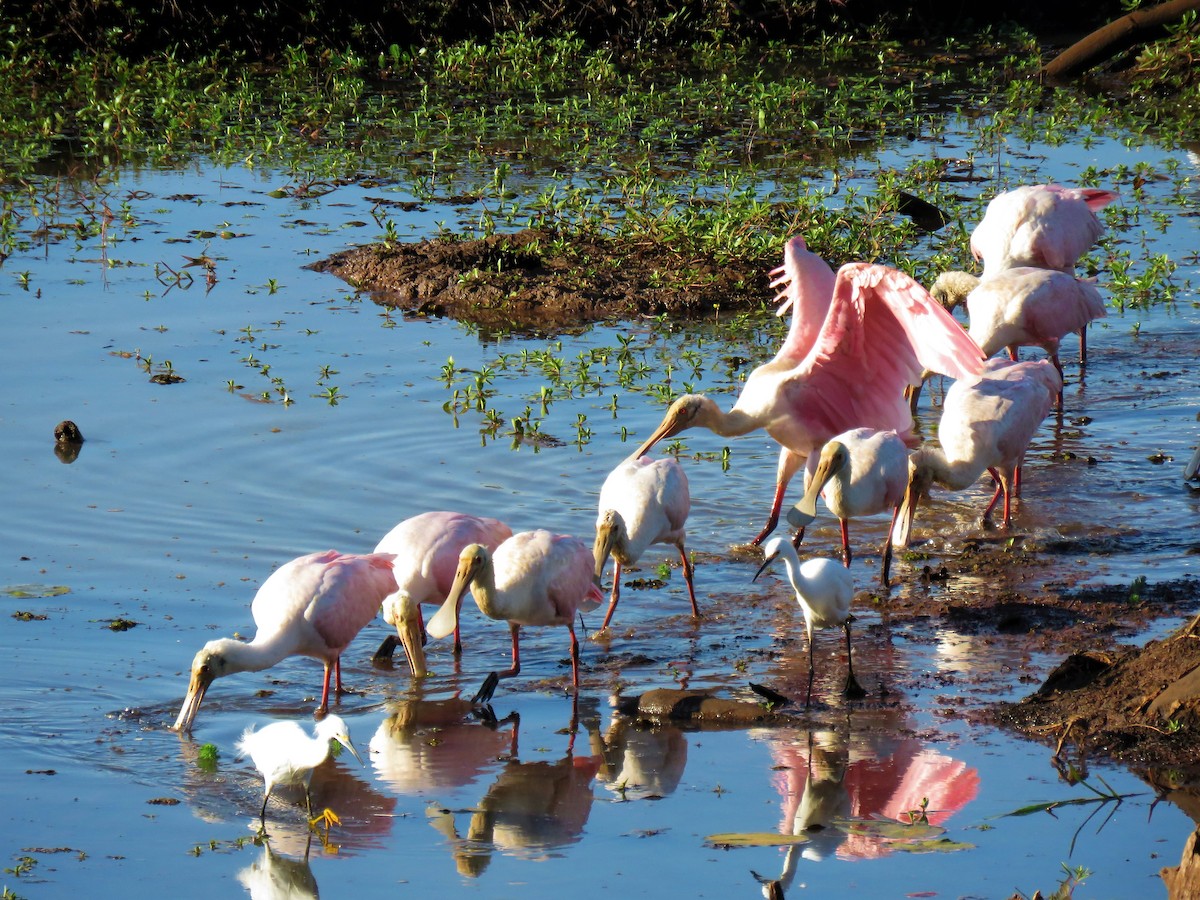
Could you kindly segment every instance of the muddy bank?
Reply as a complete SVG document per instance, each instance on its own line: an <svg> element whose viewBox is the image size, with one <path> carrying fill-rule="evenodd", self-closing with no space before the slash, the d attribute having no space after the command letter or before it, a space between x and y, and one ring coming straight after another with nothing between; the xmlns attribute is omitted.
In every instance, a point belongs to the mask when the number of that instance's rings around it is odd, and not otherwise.
<svg viewBox="0 0 1200 900"><path fill-rule="evenodd" d="M470 241L440 238L411 243L377 244L349 249L311 266L313 270L332 273L371 295L376 302L415 316L452 317L492 331L536 335L562 333L598 321L669 315L693 318L734 310L755 308L772 297L767 271L776 264L766 260L735 261L719 264L708 256L686 253L668 244L650 241L615 241L597 237L563 236L548 230L529 230Z"/></svg>

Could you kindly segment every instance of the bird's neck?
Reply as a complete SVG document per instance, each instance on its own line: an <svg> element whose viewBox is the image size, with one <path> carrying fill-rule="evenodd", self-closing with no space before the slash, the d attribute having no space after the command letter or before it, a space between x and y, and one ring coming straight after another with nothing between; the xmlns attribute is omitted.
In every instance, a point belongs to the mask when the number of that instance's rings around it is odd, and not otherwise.
<svg viewBox="0 0 1200 900"><path fill-rule="evenodd" d="M764 426L763 417L736 406L727 412L722 410L714 402L705 406L695 424L705 427L721 437L741 436Z"/></svg>
<svg viewBox="0 0 1200 900"><path fill-rule="evenodd" d="M496 588L495 571L492 563L489 559L475 574L472 580L470 589L473 597L479 609L489 618L501 620L506 619L504 612L503 599Z"/></svg>
<svg viewBox="0 0 1200 900"><path fill-rule="evenodd" d="M925 468L928 472L931 480L950 490L961 490L973 484L980 476L986 467L972 460L956 460L948 458L943 449L935 447L927 446L914 451L912 458L912 466Z"/></svg>
<svg viewBox="0 0 1200 900"><path fill-rule="evenodd" d="M226 674L245 671L260 671L271 667L292 653L292 642L279 634L266 639L260 633L250 644L227 638L212 642L209 646L219 651L224 658L226 665Z"/></svg>

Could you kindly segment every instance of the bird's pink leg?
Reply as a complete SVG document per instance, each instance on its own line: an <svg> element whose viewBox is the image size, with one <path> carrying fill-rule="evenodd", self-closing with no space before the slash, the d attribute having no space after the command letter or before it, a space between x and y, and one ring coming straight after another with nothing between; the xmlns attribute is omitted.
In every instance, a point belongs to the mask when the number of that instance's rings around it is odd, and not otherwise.
<svg viewBox="0 0 1200 900"><path fill-rule="evenodd" d="M580 682L579 675L580 650L576 635L573 628L573 624L568 624L568 629L571 641L571 652L573 683L574 690L577 694Z"/></svg>
<svg viewBox="0 0 1200 900"><path fill-rule="evenodd" d="M512 663L511 667L507 672L497 673L499 679L517 675L520 671L519 642L520 625L511 622L511 643Z"/></svg>
<svg viewBox="0 0 1200 900"><path fill-rule="evenodd" d="M1050 358L1058 373L1061 384L1065 384L1064 374L1062 366L1056 351L1050 354ZM1056 404L1055 408L1061 411L1063 406L1063 389L1061 386L1056 397Z"/></svg>
<svg viewBox="0 0 1200 900"><path fill-rule="evenodd" d="M840 523L841 536L843 551L843 560L845 568L850 568L852 557L849 541L847 520L841 518Z"/></svg>
<svg viewBox="0 0 1200 900"><path fill-rule="evenodd" d="M771 509L767 523L759 534L751 543L757 546L761 544L774 530L778 524L779 516L788 485L795 474L805 463L807 457L798 454L785 447L781 449L777 470L777 483Z"/></svg>
<svg viewBox="0 0 1200 900"><path fill-rule="evenodd" d="M794 548L798 550L803 540L805 532L805 527L800 527L793 538L792 543Z"/></svg>
<svg viewBox="0 0 1200 900"><path fill-rule="evenodd" d="M1081 367L1085 366L1087 361L1087 343L1086 339L1087 327L1086 325L1079 331L1080 343L1080 348L1079 361Z"/></svg>
<svg viewBox="0 0 1200 900"><path fill-rule="evenodd" d="M989 467L988 471L993 478L996 484L996 488L994 494L984 512L982 518L985 522L990 516L992 511L1004 490L1004 485L998 472L994 467Z"/></svg>
<svg viewBox="0 0 1200 900"><path fill-rule="evenodd" d="M331 671L332 667L330 663L326 662L324 668L323 689L321 702L316 712L317 715L324 715L328 710L328 700L330 685Z"/></svg>
<svg viewBox="0 0 1200 900"><path fill-rule="evenodd" d="M691 604L693 617L699 618L700 616L695 596L693 580L694 568L688 558L686 551L682 542L678 546L682 564L685 581L688 591Z"/></svg>
<svg viewBox="0 0 1200 900"><path fill-rule="evenodd" d="M1018 346L1014 344L1015 345L1009 345L1007 348L1010 358L1014 362L1018 360Z"/></svg>
<svg viewBox="0 0 1200 900"><path fill-rule="evenodd" d="M891 521L882 551L881 580L882 586L886 588L890 587L890 566L893 554L892 534L900 511L899 505L894 509Z"/></svg>
<svg viewBox="0 0 1200 900"><path fill-rule="evenodd" d="M609 607L601 628L602 630L608 627L610 621L613 616L619 600L619 594L622 572L622 568L619 561L614 560L614 578Z"/></svg>

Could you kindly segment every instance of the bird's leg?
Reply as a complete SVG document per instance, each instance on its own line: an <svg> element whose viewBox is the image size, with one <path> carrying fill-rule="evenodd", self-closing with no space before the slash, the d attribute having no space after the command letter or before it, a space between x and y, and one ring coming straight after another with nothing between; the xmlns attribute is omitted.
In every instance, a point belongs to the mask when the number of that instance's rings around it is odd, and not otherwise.
<svg viewBox="0 0 1200 900"><path fill-rule="evenodd" d="M684 577L688 592L691 604L693 617L699 618L700 614L695 596L693 579L694 573L694 567L690 561L686 552L683 542L681 541L678 546L683 568Z"/></svg>
<svg viewBox="0 0 1200 900"><path fill-rule="evenodd" d="M996 484L995 491L991 500L985 510L982 516L982 521L986 522L990 517L992 511L1004 490L1004 485L998 472L994 467L989 467L988 470Z"/></svg>
<svg viewBox="0 0 1200 900"><path fill-rule="evenodd" d="M806 709L811 705L811 695L815 672L815 667L813 653L813 634L811 628L808 631L808 638L809 674L805 705Z"/></svg>
<svg viewBox="0 0 1200 900"><path fill-rule="evenodd" d="M614 613L619 601L620 584L622 573L622 567L619 561L614 560L614 568L613 585L608 610L602 625L601 630L608 628L609 623Z"/></svg>
<svg viewBox="0 0 1200 900"><path fill-rule="evenodd" d="M890 565L892 560L893 552L892 536L899 513L900 507L898 506L894 509L893 514L881 553L882 558L881 571L881 581L882 585L885 589L890 588Z"/></svg>
<svg viewBox="0 0 1200 900"><path fill-rule="evenodd" d="M794 548L798 550L803 540L805 532L805 527L800 527L793 538L792 543Z"/></svg>
<svg viewBox="0 0 1200 900"><path fill-rule="evenodd" d="M568 628L571 642L570 646L571 650L573 685L573 689L577 697L579 685L579 672L580 650L577 638L572 624L568 624Z"/></svg>
<svg viewBox="0 0 1200 900"><path fill-rule="evenodd" d="M806 457L784 447L781 451L777 467L777 480L775 492L767 523L759 534L751 543L755 546L759 545L773 532L777 525L787 487L795 473L805 464Z"/></svg>
<svg viewBox="0 0 1200 900"><path fill-rule="evenodd" d="M1007 350L1011 361L1018 362L1018 347L1016 344L1008 345Z"/></svg>
<svg viewBox="0 0 1200 900"><path fill-rule="evenodd" d="M1087 341L1086 337L1087 329L1086 325L1079 331L1080 343L1079 361L1081 368L1086 365L1087 359Z"/></svg>
<svg viewBox="0 0 1200 900"><path fill-rule="evenodd" d="M1050 358L1058 373L1060 381L1060 386L1065 385L1064 371L1056 351L1050 354ZM1063 387L1061 386L1058 391L1056 397L1056 401L1055 408L1061 411L1063 407Z"/></svg>
<svg viewBox="0 0 1200 900"><path fill-rule="evenodd" d="M512 646L512 665L509 670L502 672L493 672L488 675L480 689L472 699L472 704L484 704L489 703L500 680L517 675L520 671L519 642L520 624L510 623Z"/></svg>
<svg viewBox="0 0 1200 900"><path fill-rule="evenodd" d="M331 672L332 666L326 661L324 670L323 687L321 702L315 713L318 717L323 716L328 712L328 701L330 685Z"/></svg>
<svg viewBox="0 0 1200 900"><path fill-rule="evenodd" d="M343 692L342 676L340 662L340 654L336 659L334 665L336 685L336 693L340 696Z"/></svg>
<svg viewBox="0 0 1200 900"><path fill-rule="evenodd" d="M268 788L264 795L264 798L260 812L260 823L262 827L261 830L265 832L265 813L271 790Z"/></svg>
<svg viewBox="0 0 1200 900"><path fill-rule="evenodd" d="M840 523L840 527L843 551L843 560L845 568L850 568L851 564L852 558L848 534L848 529L847 520L841 518Z"/></svg>
<svg viewBox="0 0 1200 900"><path fill-rule="evenodd" d="M859 683L854 673L853 668L851 645L850 627L854 617L849 615L843 626L846 638L848 669L847 681L844 690L844 696L848 699L860 699L866 696L866 692Z"/></svg>

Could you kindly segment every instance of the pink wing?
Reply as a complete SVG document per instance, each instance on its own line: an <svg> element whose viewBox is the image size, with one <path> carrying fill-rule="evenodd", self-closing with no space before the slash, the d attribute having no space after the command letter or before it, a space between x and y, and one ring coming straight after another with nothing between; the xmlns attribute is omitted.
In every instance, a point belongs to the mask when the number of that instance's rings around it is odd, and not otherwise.
<svg viewBox="0 0 1200 900"><path fill-rule="evenodd" d="M785 245L783 265L769 273L776 277L769 286L782 288L775 300L784 300L776 314L782 317L790 308L792 316L789 332L776 359L789 359L798 363L810 352L819 335L832 299L836 279L832 268L819 256L807 250L803 236L793 236Z"/></svg>
<svg viewBox="0 0 1200 900"><path fill-rule="evenodd" d="M851 263L839 269L831 306L816 344L783 385L786 404L800 422L821 443L846 430L860 426L895 431L907 440L910 436L912 422L909 404L904 397L905 386L919 384L924 369L958 378L980 372L984 355L958 322L917 283L906 274L881 265Z"/></svg>
<svg viewBox="0 0 1200 900"><path fill-rule="evenodd" d="M322 568L313 572L312 594L313 599L306 616L330 649L338 651L347 647L361 629L375 617L385 597L397 590L393 569L393 554L350 555L329 551Z"/></svg>
<svg viewBox="0 0 1200 900"><path fill-rule="evenodd" d="M573 620L576 611L585 613L596 609L606 597L594 581L594 560L591 548L581 540L572 536L555 534L551 536L550 551L545 564L546 587L547 595L558 616L569 622Z"/></svg>
<svg viewBox="0 0 1200 900"><path fill-rule="evenodd" d="M461 551L468 544L479 543L492 550L511 535L511 529L499 520L446 511L432 511L413 516L401 522L379 541L374 551L396 554L395 573L398 589L406 592L418 602L439 603L444 599L452 584Z"/></svg>

